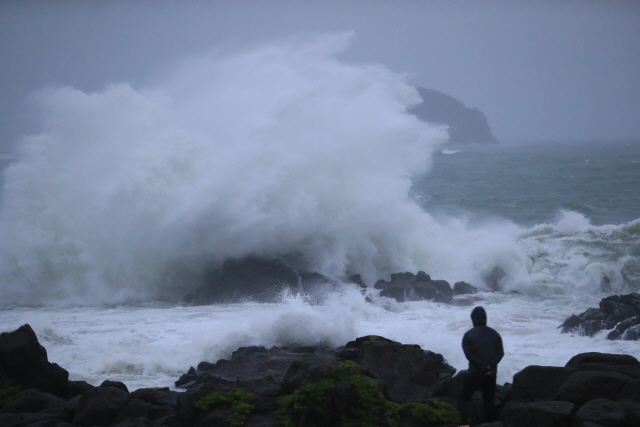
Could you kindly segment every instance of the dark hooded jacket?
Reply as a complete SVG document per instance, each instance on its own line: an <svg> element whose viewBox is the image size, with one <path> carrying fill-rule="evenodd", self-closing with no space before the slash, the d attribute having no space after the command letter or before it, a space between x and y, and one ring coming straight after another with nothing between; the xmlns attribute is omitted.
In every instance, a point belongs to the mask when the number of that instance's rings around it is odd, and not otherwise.
<svg viewBox="0 0 640 427"><path fill-rule="evenodd" d="M475 307L471 314L471 317L474 327L465 333L462 342L462 346L466 357L469 361L469 375L482 375L491 369L493 376L497 371L497 366L504 354L501 336L498 332L486 325L487 316L485 310L481 307Z"/></svg>

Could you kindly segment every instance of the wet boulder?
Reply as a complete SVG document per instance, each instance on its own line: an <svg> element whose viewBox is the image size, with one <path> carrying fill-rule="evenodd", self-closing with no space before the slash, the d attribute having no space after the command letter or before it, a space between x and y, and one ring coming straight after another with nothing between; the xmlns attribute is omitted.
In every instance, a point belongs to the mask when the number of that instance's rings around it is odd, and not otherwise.
<svg viewBox="0 0 640 427"><path fill-rule="evenodd" d="M454 284L453 291L455 295L466 295L475 294L479 292L478 288L468 283L461 281L462 282L457 282Z"/></svg>
<svg viewBox="0 0 640 427"><path fill-rule="evenodd" d="M636 293L622 295L615 295L607 297L601 300L598 308L590 308L578 315L571 315L558 327L562 329L562 333L579 333L589 336L593 336L597 333L603 330L613 330L608 334L607 339L611 339L636 340L640 339L640 294Z"/></svg>
<svg viewBox="0 0 640 427"><path fill-rule="evenodd" d="M574 424L579 425L583 422L590 422L605 427L614 427L623 425L626 416L624 406L619 402L603 398L598 398L585 403L577 412L574 417Z"/></svg>
<svg viewBox="0 0 640 427"><path fill-rule="evenodd" d="M443 280L432 280L430 276L423 271L419 271L415 276L412 272L395 273L391 274L391 280L388 282L384 280L379 280L373 287L380 290L380 295L394 299L399 302L412 301L429 300L448 303L452 301L454 293L449 283Z"/></svg>
<svg viewBox="0 0 640 427"><path fill-rule="evenodd" d="M591 400L598 398L608 398L617 399L622 390L632 379L628 376L615 372L586 370L575 372L568 377L559 388L554 396L554 400L570 401L579 404L583 404Z"/></svg>
<svg viewBox="0 0 640 427"><path fill-rule="evenodd" d="M640 394L637 390L640 384L640 362L632 356L591 352L577 355L571 358L564 367L529 366L515 375L513 384L507 396L506 403L500 414L504 427L543 426L633 426L640 418Z"/></svg>
<svg viewBox="0 0 640 427"><path fill-rule="evenodd" d="M511 405L504 409L501 414L504 426L535 427L543 426L546 427L565 427L570 425L571 415L574 410L575 405L573 403L560 401L543 401L539 402L517 403Z"/></svg>
<svg viewBox="0 0 640 427"><path fill-rule="evenodd" d="M206 276L204 285L188 296L188 302L198 305L203 305L224 302L237 302L249 299L261 302L277 302L283 290L297 290L301 280L300 276L296 270L281 259L266 259L253 256L249 256L241 259L229 259L219 268L212 271Z"/></svg>
<svg viewBox="0 0 640 427"><path fill-rule="evenodd" d="M509 395L510 400L526 402L547 401L552 400L560 387L575 370L564 367L530 365L514 375L513 382Z"/></svg>
<svg viewBox="0 0 640 427"><path fill-rule="evenodd" d="M114 423L120 413L127 405L131 399L130 394L119 388L110 386L104 387L97 387L85 393L80 397L72 423L79 426L108 426Z"/></svg>

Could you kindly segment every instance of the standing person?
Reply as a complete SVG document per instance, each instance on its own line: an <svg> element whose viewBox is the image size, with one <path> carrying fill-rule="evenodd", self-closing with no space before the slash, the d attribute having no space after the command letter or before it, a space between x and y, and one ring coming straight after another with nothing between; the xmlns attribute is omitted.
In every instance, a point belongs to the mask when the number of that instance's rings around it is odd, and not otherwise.
<svg viewBox="0 0 640 427"><path fill-rule="evenodd" d="M470 401L474 392L479 389L482 393L484 412L484 422L489 422L493 420L494 405L493 405L496 383L497 366L504 354L502 340L499 333L486 325L487 315L483 307L475 307L471 313L471 317L474 327L465 333L462 340L462 347L465 355L469 362L469 366L459 398L459 409L462 426L468 426Z"/></svg>

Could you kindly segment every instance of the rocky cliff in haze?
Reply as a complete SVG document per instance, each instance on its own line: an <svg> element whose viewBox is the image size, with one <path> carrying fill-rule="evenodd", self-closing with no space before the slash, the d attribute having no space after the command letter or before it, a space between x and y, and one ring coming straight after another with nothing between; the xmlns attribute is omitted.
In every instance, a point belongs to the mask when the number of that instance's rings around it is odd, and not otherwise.
<svg viewBox="0 0 640 427"><path fill-rule="evenodd" d="M409 112L415 115L420 119L426 122L433 123L439 123L448 125L449 141L453 143L498 143L497 139L493 136L486 117L482 112L475 108L468 108L461 102L447 95L432 89L417 88L424 102L409 110Z"/></svg>

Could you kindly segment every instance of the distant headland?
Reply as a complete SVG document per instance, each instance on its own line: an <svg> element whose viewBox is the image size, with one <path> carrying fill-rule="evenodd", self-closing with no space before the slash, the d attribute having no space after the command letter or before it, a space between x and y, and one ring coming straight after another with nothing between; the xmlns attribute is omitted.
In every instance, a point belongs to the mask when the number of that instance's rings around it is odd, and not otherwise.
<svg viewBox="0 0 640 427"><path fill-rule="evenodd" d="M450 96L432 89L427 89L418 87L417 89L424 102L410 109L409 112L413 114L423 121L431 123L439 123L448 125L449 139L450 143L497 143L498 141L492 133L485 114L476 108L468 108L461 102Z"/></svg>

